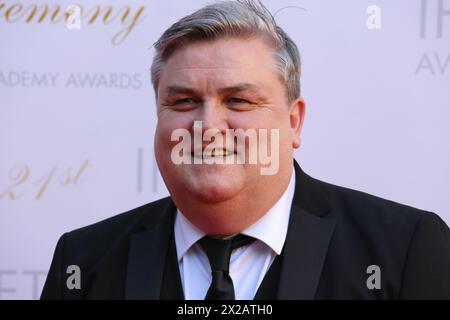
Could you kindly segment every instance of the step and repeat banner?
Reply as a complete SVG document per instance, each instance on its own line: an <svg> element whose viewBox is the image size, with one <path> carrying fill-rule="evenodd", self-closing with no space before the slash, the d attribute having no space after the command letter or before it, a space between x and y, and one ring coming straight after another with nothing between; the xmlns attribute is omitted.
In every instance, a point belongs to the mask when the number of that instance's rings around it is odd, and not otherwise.
<svg viewBox="0 0 450 320"><path fill-rule="evenodd" d="M156 121L154 94L150 83L149 70L153 55L152 45L166 28L180 18L211 1L141 0L56 1L0 0L0 299L38 299L43 285L57 240L63 233L118 214L167 195L167 191L158 171L153 154L153 138ZM306 172L317 178L434 212L450 224L450 0L350 0L346 1L306 0L266 0L265 4L298 45L302 56L302 92L308 105L301 149L296 152L296 157Z"/></svg>

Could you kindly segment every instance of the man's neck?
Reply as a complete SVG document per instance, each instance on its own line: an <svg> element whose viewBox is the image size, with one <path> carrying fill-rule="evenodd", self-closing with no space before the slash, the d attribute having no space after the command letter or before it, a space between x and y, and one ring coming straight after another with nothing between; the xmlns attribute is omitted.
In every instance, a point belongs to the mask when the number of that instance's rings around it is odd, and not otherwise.
<svg viewBox="0 0 450 320"><path fill-rule="evenodd" d="M279 187L272 186L271 190L260 190L247 193L251 194L240 197L240 195L226 201L207 203L198 202L192 198L184 197L182 200L174 199L177 206L191 223L201 230L210 235L214 235L223 237L232 235L241 232L256 222L270 210L286 191L290 181L295 173L293 169L290 173Z"/></svg>

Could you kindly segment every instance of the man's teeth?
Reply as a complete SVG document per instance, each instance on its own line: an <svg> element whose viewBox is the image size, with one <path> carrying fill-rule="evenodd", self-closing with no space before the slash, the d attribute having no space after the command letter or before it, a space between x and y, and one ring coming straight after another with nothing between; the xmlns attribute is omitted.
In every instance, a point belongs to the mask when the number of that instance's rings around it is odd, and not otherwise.
<svg viewBox="0 0 450 320"><path fill-rule="evenodd" d="M202 158L209 157L222 157L232 155L234 152L228 150L222 149L214 149L210 152L205 152L204 150L202 154L202 152L194 152L194 156L197 157L204 157Z"/></svg>

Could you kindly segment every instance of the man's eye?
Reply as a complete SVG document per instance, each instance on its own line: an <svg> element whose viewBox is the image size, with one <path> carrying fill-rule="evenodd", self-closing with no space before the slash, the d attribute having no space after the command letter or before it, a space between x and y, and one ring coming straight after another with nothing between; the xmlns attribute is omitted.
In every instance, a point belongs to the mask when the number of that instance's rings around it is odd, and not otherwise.
<svg viewBox="0 0 450 320"><path fill-rule="evenodd" d="M246 104L250 102L244 99L232 97L233 98L229 98L228 101L231 104Z"/></svg>
<svg viewBox="0 0 450 320"><path fill-rule="evenodd" d="M176 105L191 104L195 104L197 101L195 99L191 98L184 98L182 99L176 100L174 104Z"/></svg>

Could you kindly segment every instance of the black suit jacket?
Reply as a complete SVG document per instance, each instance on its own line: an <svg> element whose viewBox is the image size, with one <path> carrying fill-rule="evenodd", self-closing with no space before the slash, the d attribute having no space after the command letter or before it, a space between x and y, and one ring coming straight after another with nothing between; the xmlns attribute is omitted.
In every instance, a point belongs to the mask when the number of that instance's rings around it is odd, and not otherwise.
<svg viewBox="0 0 450 320"><path fill-rule="evenodd" d="M277 294L278 299L450 299L450 232L448 227L437 215L385 200L360 192L325 183L307 176L295 161L296 183ZM176 208L171 198L167 197L92 225L65 234L59 239L41 298L46 299L156 299L160 297L161 281L164 270L169 241L173 235L173 225ZM66 273L68 265L78 265L81 271L81 289L67 289L66 282L70 274ZM367 274L367 267L374 264L380 268L381 289L369 289L366 282L372 273Z"/></svg>

